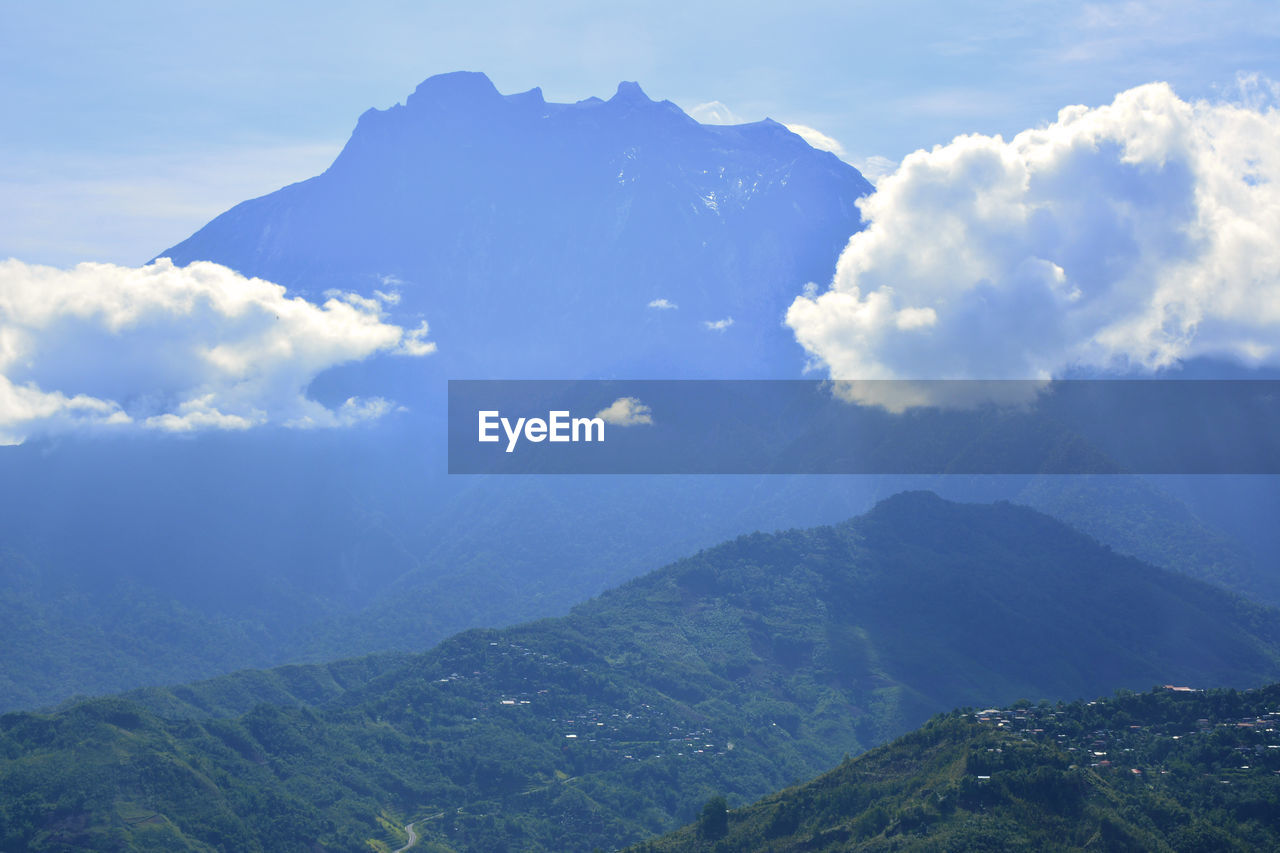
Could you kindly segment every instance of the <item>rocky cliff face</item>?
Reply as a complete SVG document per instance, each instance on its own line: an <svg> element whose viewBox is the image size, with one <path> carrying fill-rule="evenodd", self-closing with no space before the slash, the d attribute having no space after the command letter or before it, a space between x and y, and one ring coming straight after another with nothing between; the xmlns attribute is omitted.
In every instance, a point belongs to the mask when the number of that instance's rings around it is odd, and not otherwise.
<svg viewBox="0 0 1280 853"><path fill-rule="evenodd" d="M808 281L827 282L841 248L861 224L855 201L872 188L855 169L770 120L739 126L702 126L669 101L654 102L634 83L622 83L608 101L592 98L573 104L547 103L538 89L503 97L483 74L455 73L429 78L401 105L365 112L340 156L324 174L236 206L164 254L179 264L210 259L316 297L328 290L398 292L397 316L426 319L441 350L431 367L454 376L798 376L804 356L781 322L786 307Z"/></svg>

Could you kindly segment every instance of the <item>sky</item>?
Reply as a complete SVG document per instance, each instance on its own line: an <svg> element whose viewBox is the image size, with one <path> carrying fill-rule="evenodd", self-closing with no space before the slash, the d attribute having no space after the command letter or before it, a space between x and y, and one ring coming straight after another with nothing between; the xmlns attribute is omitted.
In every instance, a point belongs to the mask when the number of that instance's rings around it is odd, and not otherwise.
<svg viewBox="0 0 1280 853"><path fill-rule="evenodd" d="M484 70L504 94L541 86L549 101L611 95L620 80L637 80L654 99L670 99L695 115L777 120L814 129L837 143L844 157L875 178L910 153L971 133L1004 135L1051 123L1064 105L1106 105L1120 92L1153 81L1167 81L1183 101L1222 98L1244 73L1280 80L1280 4L1250 0L1206 2L803 2L784 4L655 2L642 5L575 2L376 2L351 4L90 2L9 3L0 8L0 182L0 258L66 267L86 260L139 265L237 202L316 174L330 163L363 111L400 103L423 78L452 70Z"/></svg>
<svg viewBox="0 0 1280 853"><path fill-rule="evenodd" d="M809 370L838 379L1051 378L1083 371L1154 374L1198 357L1280 369L1280 5L1271 0L1068 2L805 2L757 7L725 3L478 3L254 4L224 3L8 3L0 12L0 372L0 444L16 444L39 432L139 429L160 433L262 426L342 427L398 411L391 400L355 397L329 409L306 396L313 378L336 365L384 354L427 359L436 349L426 322L398 317L396 292L327 293L315 304L216 264L145 265L230 206L324 171L366 109L394 106L431 74L483 70L504 94L540 87L552 102L610 96L624 79L708 122L777 120L866 171L878 190L860 203L865 227L851 238L829 280L798 285L784 320L809 355ZM727 317L705 324L719 335L745 334Z"/></svg>

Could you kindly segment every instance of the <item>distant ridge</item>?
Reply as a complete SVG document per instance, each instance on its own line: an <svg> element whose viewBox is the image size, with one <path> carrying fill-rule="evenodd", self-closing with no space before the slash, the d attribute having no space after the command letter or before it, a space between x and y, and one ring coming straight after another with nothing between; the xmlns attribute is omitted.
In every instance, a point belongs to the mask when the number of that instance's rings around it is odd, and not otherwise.
<svg viewBox="0 0 1280 853"><path fill-rule="evenodd" d="M0 792L21 791L26 797L0 797L0 826L15 826L17 850L92 849L113 831L122 850L165 839L166 849L359 849L412 820L423 839L456 850L586 851L634 843L695 819L698 807L716 792L740 804L834 766L842 757L893 739L948 708L1076 698L1158 683L1250 687L1280 678L1280 612L1253 606L1223 591L1124 557L1040 513L1007 504L964 506L918 491L886 499L865 515L835 526L744 536L690 556L578 606L567 616L500 630L462 632L421 655L221 679L178 689L84 702L50 715L23 713L0 716ZM254 690L277 704L254 703Z"/></svg>

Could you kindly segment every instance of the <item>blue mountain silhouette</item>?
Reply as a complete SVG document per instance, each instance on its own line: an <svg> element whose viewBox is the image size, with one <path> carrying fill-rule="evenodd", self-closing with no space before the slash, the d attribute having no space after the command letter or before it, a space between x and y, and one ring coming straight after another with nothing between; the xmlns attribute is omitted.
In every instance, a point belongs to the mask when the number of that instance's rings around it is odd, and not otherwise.
<svg viewBox="0 0 1280 853"><path fill-rule="evenodd" d="M426 319L440 350L432 368L470 377L595 376L691 377L799 376L804 354L782 322L785 309L808 281L829 281L838 254L861 223L855 201L873 189L857 170L771 120L734 126L702 126L669 101L652 101L636 83L623 82L608 101L592 97L574 104L546 103L539 89L503 97L484 74L460 72L430 77L401 105L365 112L335 163L321 175L234 207L164 254L180 264L209 259L315 297L331 288L368 293L393 287L403 295L396 316Z"/></svg>

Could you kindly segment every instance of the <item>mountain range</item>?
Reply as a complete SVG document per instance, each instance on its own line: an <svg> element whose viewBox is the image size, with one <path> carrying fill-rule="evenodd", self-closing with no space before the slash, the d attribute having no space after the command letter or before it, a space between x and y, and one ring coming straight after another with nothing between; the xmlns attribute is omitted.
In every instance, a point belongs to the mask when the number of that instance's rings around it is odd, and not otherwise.
<svg viewBox="0 0 1280 853"><path fill-rule="evenodd" d="M1165 683L1249 687L1280 679L1280 614L1193 579L1125 557L1047 516L1011 504L965 505L917 491L886 499L865 515L831 527L748 535L689 556L576 607L565 617L499 630L468 630L421 654L235 676L197 685L73 703L52 713L12 713L0 718L0 824L5 850L355 850L403 842L402 827L412 822L423 844L444 850L587 850L632 844L697 818L700 805L718 794L739 805L832 767L844 756L887 742L948 708L1078 698Z"/></svg>
<svg viewBox="0 0 1280 853"><path fill-rule="evenodd" d="M401 105L363 115L343 152L324 174L236 206L163 255L181 263L212 259L318 300L330 289L399 295L390 317L409 327L424 319L440 349L424 359L377 358L317 376L308 393L326 402L382 394L404 408L374 424L330 432L263 428L242 434L69 436L0 449L0 478L22 487L0 491L0 709L39 707L75 696L195 680L250 667L322 661L385 650L419 651L463 629L563 614L574 604L701 547L749 531L837 522L904 488L927 488L964 500L1012 499L1038 506L1122 551L1274 604L1280 600L1265 523L1274 498L1266 485L1250 481L1247 500L1230 484L1112 478L448 477L443 452L444 380L461 376L792 377L804 369L803 354L781 324L782 311L807 282L828 281L841 247L861 225L857 203L871 188L855 169L772 122L710 127L624 83L612 98L553 105L534 91L502 96L483 75L460 73L429 78Z"/></svg>
<svg viewBox="0 0 1280 853"><path fill-rule="evenodd" d="M674 378L739 370L745 375L797 375L804 362L779 322L790 294L829 272L845 239L860 226L856 200L871 189L856 170L771 121L736 127L705 126L627 83L610 99L550 105L536 91L502 97L483 74L458 73L429 78L401 105L362 116L346 148L324 174L235 207L165 254L179 262L211 259L288 286L291 293L322 301L328 289L398 295L393 318L411 328L426 319L439 351L424 359L383 358L322 373L307 393L324 401L384 395L400 408L381 422L339 432L263 429L247 434L68 436L1 448L0 479L23 486L0 493L0 638L9 652L0 663L0 708L30 707L76 695L188 680L245 668L397 648L419 650L462 628L548 615L700 545L768 524L773 510L722 485L689 487L687 482L488 483L444 476L443 427L445 379L469 375L606 375L619 370ZM723 334L704 325L733 316ZM566 507L590 508L587 518L563 513ZM861 493L841 514L867 506Z"/></svg>

